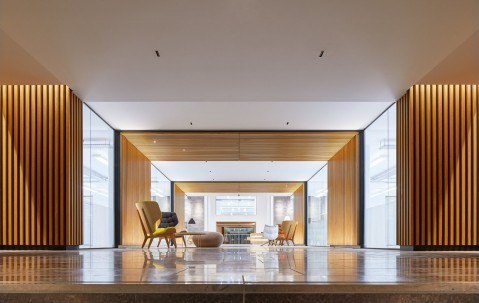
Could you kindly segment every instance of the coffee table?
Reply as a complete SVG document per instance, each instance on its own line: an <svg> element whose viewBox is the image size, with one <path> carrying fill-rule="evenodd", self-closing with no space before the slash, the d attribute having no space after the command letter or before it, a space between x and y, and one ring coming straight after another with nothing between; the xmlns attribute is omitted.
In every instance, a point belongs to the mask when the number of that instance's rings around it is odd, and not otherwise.
<svg viewBox="0 0 479 303"><path fill-rule="evenodd" d="M185 239L185 236L202 235L204 235L208 233L206 232L194 232L180 231L182 232L175 233L175 238L183 237L182 238L183 242L185 247L187 247L187 243Z"/></svg>

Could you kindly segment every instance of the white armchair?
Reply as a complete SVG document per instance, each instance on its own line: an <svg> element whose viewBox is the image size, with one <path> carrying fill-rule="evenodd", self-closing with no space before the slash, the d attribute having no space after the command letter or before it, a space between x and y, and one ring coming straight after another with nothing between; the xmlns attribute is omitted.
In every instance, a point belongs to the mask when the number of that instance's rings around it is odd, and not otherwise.
<svg viewBox="0 0 479 303"><path fill-rule="evenodd" d="M268 240L268 245L272 245L275 244L275 241L278 236L278 226L276 225L273 226L269 225L265 225L263 232L263 237Z"/></svg>

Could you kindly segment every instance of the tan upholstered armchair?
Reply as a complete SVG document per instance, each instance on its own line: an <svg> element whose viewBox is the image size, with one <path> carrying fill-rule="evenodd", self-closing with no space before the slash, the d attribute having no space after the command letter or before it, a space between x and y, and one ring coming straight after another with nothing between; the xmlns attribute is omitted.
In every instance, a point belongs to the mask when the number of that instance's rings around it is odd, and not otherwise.
<svg viewBox="0 0 479 303"><path fill-rule="evenodd" d="M288 237L294 221L286 220L280 224L278 225L279 229L279 233L277 238L276 241L279 245L284 245L285 240L287 244Z"/></svg>

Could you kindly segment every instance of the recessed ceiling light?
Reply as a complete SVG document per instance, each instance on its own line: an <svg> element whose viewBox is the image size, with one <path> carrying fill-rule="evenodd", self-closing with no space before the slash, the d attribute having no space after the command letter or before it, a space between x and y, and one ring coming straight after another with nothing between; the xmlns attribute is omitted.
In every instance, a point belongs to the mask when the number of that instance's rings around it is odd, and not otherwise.
<svg viewBox="0 0 479 303"><path fill-rule="evenodd" d="M157 57L160 57L160 54L158 50L155 50L155 53Z"/></svg>
<svg viewBox="0 0 479 303"><path fill-rule="evenodd" d="M324 49L323 51L322 49L319 55L320 58L323 57L324 53Z"/></svg>
<svg viewBox="0 0 479 303"><path fill-rule="evenodd" d="M153 143L157 143L156 139L155 141L154 139Z"/></svg>

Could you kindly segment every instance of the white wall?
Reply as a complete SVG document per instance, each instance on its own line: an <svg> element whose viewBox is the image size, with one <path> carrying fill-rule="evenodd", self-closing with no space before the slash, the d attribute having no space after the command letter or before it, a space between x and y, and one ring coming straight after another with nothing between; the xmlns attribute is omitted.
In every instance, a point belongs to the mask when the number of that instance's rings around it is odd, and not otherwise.
<svg viewBox="0 0 479 303"><path fill-rule="evenodd" d="M206 201L207 209L205 217L205 231L216 231L216 222L256 222L256 232L262 232L265 224L271 225L273 220L272 215L272 196L282 196L286 194L268 193L242 193L241 196L256 196L256 208L257 206L256 216L216 216L216 196L233 196L238 194L228 193L187 193L188 196L206 196Z"/></svg>

